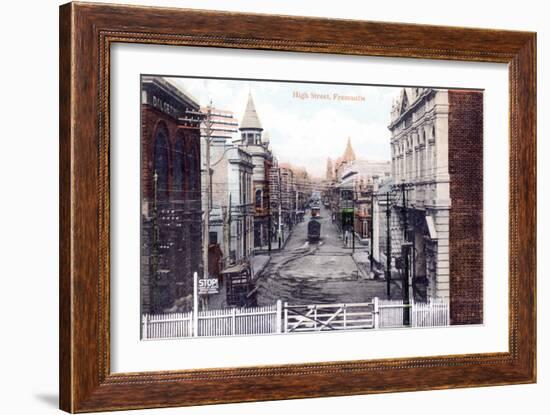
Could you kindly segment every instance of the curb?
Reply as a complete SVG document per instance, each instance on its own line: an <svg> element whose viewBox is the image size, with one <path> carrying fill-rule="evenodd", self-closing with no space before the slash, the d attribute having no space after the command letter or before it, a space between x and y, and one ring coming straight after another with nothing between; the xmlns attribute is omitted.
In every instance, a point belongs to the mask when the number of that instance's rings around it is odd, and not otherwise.
<svg viewBox="0 0 550 415"><path fill-rule="evenodd" d="M254 271L254 278L253 280L254 282L258 280L261 276L263 272L267 266L271 261L271 256L268 256L268 259L260 269L256 271Z"/></svg>

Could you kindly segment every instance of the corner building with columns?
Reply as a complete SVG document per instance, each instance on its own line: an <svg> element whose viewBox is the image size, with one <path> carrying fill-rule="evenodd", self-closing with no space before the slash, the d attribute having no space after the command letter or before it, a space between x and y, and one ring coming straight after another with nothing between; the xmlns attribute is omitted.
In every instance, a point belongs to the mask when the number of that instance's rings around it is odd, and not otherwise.
<svg viewBox="0 0 550 415"><path fill-rule="evenodd" d="M389 129L391 133L391 159L395 198L392 223L396 224L391 233L394 256L404 242L411 243L413 248L412 274L417 281L422 281L426 284L427 298L447 298L450 302L452 324L474 324L483 322L483 263L482 259L483 175L483 95L482 91L426 88L403 88L399 97L393 105ZM406 218L408 229L403 229Z"/></svg>

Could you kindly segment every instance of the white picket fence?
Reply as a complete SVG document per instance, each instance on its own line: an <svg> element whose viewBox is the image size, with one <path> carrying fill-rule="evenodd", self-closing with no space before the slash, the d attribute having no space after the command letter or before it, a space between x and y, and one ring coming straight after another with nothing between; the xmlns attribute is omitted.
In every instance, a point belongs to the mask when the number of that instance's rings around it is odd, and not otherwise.
<svg viewBox="0 0 550 415"><path fill-rule="evenodd" d="M404 327L404 311L410 308L410 327L437 327L448 326L450 322L448 301L439 299L429 301L425 303L414 302L410 304L404 304L402 300L382 300L375 297L371 303L343 304L327 304L298 306L286 305L282 306L280 301L271 306L242 308L234 308L199 311L195 317L194 312L157 314L143 314L142 319L142 339L164 339L188 337L249 335L345 329L343 330L362 329L397 328Z"/></svg>
<svg viewBox="0 0 550 415"><path fill-rule="evenodd" d="M412 327L437 327L450 325L450 319L449 304L448 300L431 300L426 303L414 303L412 310Z"/></svg>
<svg viewBox="0 0 550 415"><path fill-rule="evenodd" d="M143 340L152 339L165 339L186 337L213 336L226 336L276 333L281 332L281 306L279 301L276 305L260 307L234 308L199 311L195 319L193 311L182 313L152 314L142 314L142 336ZM193 327L197 327L196 332Z"/></svg>
<svg viewBox="0 0 550 415"><path fill-rule="evenodd" d="M405 327L403 323L405 310L410 308L410 327L441 327L450 325L449 302L444 299L434 299L425 303L421 302L414 302L408 305L404 304L402 300L378 300L378 316L377 320L378 324L376 328L394 328Z"/></svg>
<svg viewBox="0 0 550 415"><path fill-rule="evenodd" d="M151 339L193 337L193 324L192 326L193 316L193 312L187 312L185 313L149 314L142 314L142 339L144 340Z"/></svg>

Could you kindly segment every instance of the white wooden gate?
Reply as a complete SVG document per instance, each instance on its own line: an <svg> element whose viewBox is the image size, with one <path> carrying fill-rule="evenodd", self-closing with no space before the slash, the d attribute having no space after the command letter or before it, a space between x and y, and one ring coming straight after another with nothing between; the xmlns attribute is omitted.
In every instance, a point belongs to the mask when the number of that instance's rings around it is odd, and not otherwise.
<svg viewBox="0 0 550 415"><path fill-rule="evenodd" d="M367 303L337 304L295 305L288 305L286 302L283 308L283 333L337 330L366 329L374 327L374 302L365 302Z"/></svg>

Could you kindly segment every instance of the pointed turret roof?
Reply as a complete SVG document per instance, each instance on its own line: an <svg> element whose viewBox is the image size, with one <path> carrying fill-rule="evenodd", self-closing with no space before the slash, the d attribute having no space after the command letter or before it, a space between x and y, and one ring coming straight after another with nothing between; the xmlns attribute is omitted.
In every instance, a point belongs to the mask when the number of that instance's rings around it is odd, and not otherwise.
<svg viewBox="0 0 550 415"><path fill-rule="evenodd" d="M352 147L351 143L351 139L348 137L347 145L342 158L345 161L352 161L356 159L356 156Z"/></svg>
<svg viewBox="0 0 550 415"><path fill-rule="evenodd" d="M326 179L331 180L333 179L334 173L333 161L332 160L329 156L327 159L326 172Z"/></svg>
<svg viewBox="0 0 550 415"><path fill-rule="evenodd" d="M260 122L254 103L251 92L249 93L248 100L240 127L240 129L257 129L261 130L263 129Z"/></svg>

